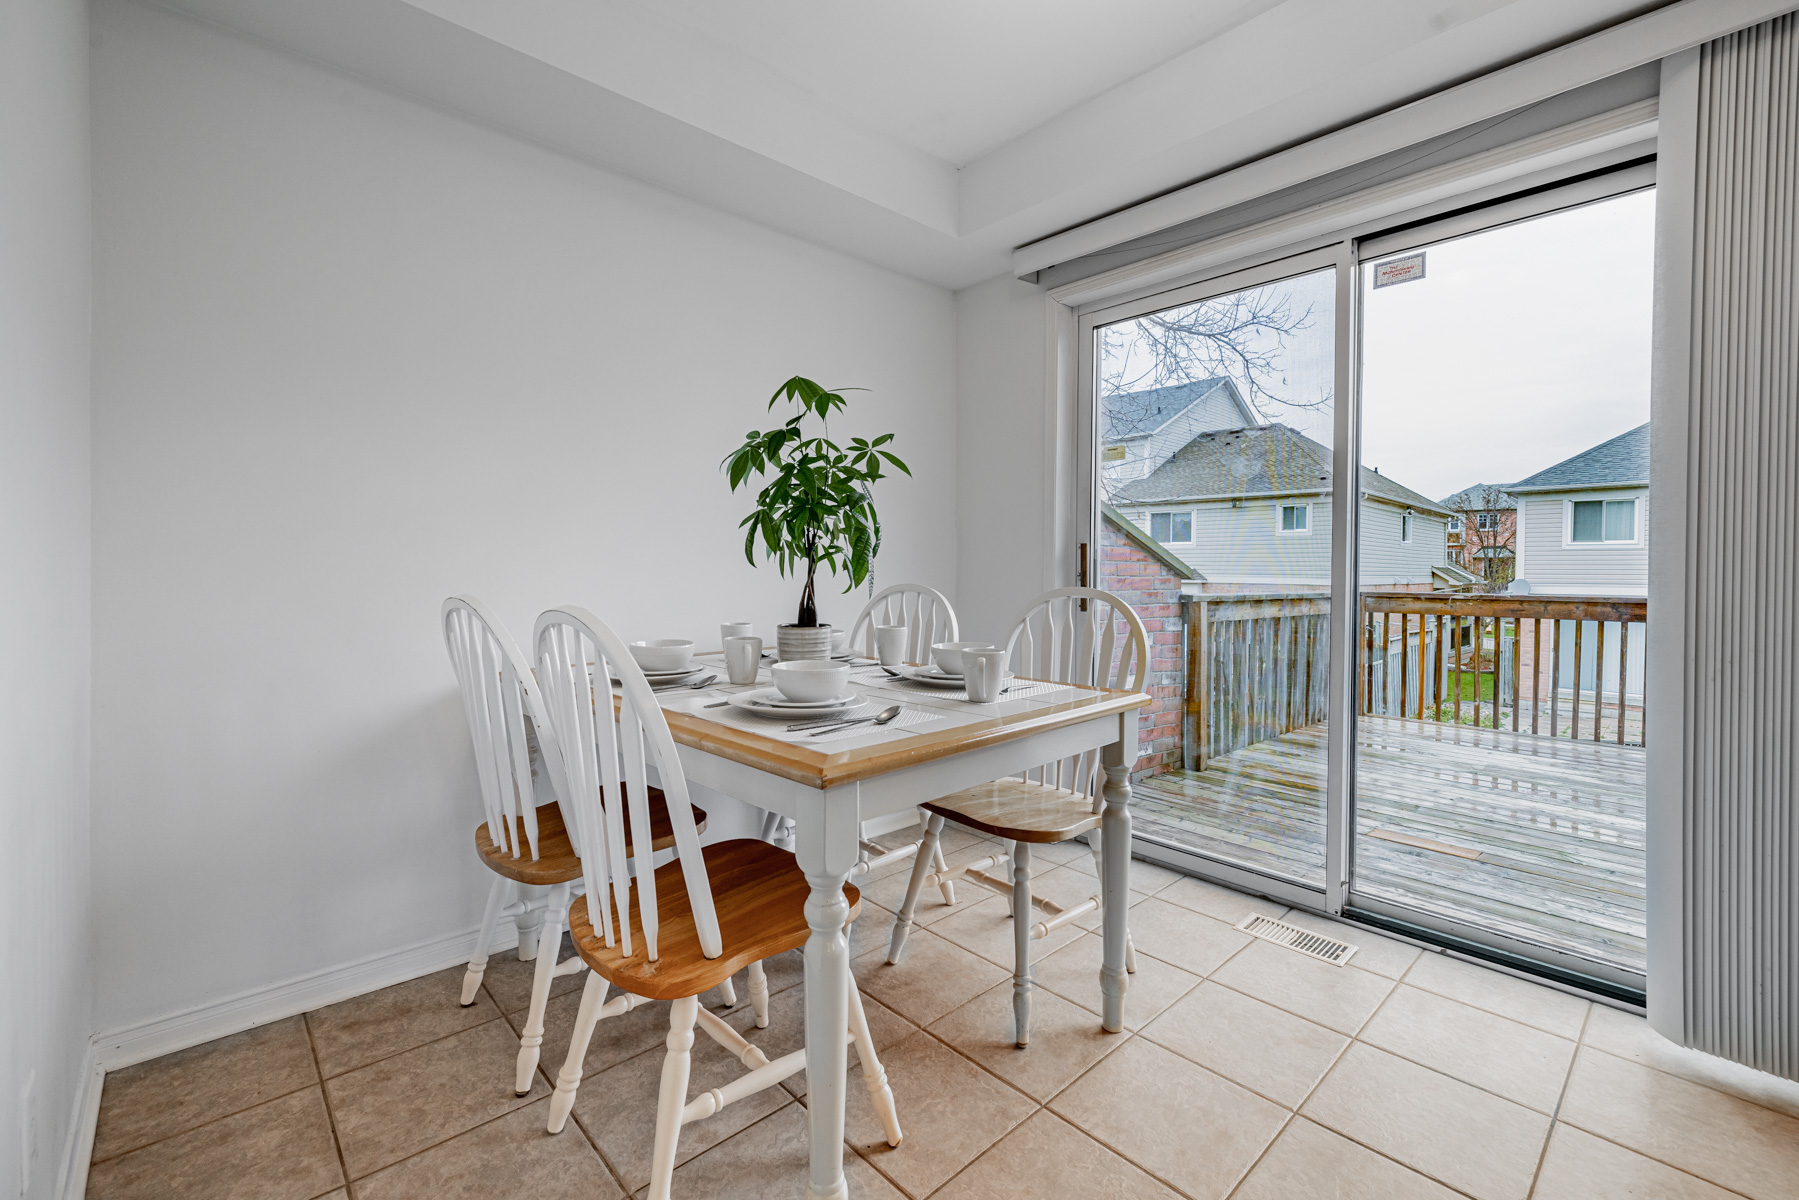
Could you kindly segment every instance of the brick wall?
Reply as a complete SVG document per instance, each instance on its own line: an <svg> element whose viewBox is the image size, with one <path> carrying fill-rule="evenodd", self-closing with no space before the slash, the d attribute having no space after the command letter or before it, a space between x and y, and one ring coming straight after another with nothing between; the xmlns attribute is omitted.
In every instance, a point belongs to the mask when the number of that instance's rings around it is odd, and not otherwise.
<svg viewBox="0 0 1799 1200"><path fill-rule="evenodd" d="M1139 741L1141 753L1132 780L1182 767L1182 735L1185 693L1181 592L1182 577L1117 529L1109 520L1103 520L1098 587L1119 596L1134 609L1144 626L1150 645L1150 660L1145 689L1155 699L1152 705L1139 711Z"/></svg>

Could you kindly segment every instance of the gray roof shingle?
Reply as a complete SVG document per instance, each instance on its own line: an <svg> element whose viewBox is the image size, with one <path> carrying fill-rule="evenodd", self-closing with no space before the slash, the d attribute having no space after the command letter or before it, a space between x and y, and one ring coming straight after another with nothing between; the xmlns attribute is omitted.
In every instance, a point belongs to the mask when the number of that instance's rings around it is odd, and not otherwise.
<svg viewBox="0 0 1799 1200"><path fill-rule="evenodd" d="M1649 481L1649 425L1646 423L1506 487L1513 492L1567 491L1619 486L1646 486Z"/></svg>
<svg viewBox="0 0 1799 1200"><path fill-rule="evenodd" d="M1214 377L1190 383L1150 389L1107 397L1102 403L1103 423L1102 437L1107 441L1113 442L1153 432L1193 404L1221 387L1235 387L1224 377Z"/></svg>
<svg viewBox="0 0 1799 1200"><path fill-rule="evenodd" d="M1268 425L1201 433L1147 477L1124 486L1120 491L1125 501L1156 502L1244 496L1308 495L1329 492L1331 484L1331 453L1327 448L1286 425ZM1362 492L1400 505L1434 513L1447 513L1441 505L1364 466L1360 473Z"/></svg>

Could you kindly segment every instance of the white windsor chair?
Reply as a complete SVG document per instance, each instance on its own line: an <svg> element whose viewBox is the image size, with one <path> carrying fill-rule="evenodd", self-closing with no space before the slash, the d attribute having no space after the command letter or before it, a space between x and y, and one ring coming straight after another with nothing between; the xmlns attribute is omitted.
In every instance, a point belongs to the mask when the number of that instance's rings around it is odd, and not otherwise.
<svg viewBox="0 0 1799 1200"><path fill-rule="evenodd" d="M584 969L578 955L557 964L563 918L572 888L581 877L578 839L572 838L557 797L562 790L562 758L537 682L517 646L488 608L474 597L458 596L445 600L440 613L446 645L458 680L471 735L486 820L474 832L479 859L494 872L476 946L464 976L460 1000L464 1007L473 1004L483 980L497 924L510 917L519 930L518 958L536 962L530 1002L516 1066L515 1091L527 1094L539 1060L551 979ZM674 845L663 793L651 787L648 793L656 849ZM535 766L541 763L551 786L539 787ZM694 808L692 816L703 829L707 814Z"/></svg>
<svg viewBox="0 0 1799 1200"><path fill-rule="evenodd" d="M1000 892L1012 901L1015 943L1014 1012L1016 1045L1028 1044L1032 994L1031 943L1076 920L1102 910L1105 873L1101 848L1102 775L1099 752L1093 751L1028 770L1021 775L972 787L922 805L929 815L924 848L917 856L907 893L893 929L887 962L900 963L921 889L963 876ZM1018 619L1007 646L1012 671L1024 678L1127 691L1141 691L1148 664L1148 643L1141 621L1128 604L1108 592L1087 588L1062 588L1038 596ZM1102 891L1067 907L1031 894L1031 844L1069 841L1086 834ZM987 856L951 870L929 870L946 818L1008 841L1009 853ZM1135 972L1134 950L1126 933L1126 971ZM1009 866L1011 879L987 873L991 868ZM1032 921L1033 906L1043 911L1043 920Z"/></svg>
<svg viewBox="0 0 1799 1200"><path fill-rule="evenodd" d="M722 1019L699 1005L699 996L746 967L757 1026L767 1027L769 998L762 960L804 945L810 933L803 908L811 890L792 853L758 839L734 839L701 848L683 771L665 716L626 646L609 627L582 609L547 610L537 621L535 639L540 684L564 755L568 792L579 840L590 851L581 859L587 894L573 901L568 916L578 955L591 970L585 982L568 1056L557 1078L547 1125L551 1134L561 1131L574 1103L590 1038L597 1022L652 1000L672 1000L648 1194L652 1200L668 1200L680 1129L805 1068L804 1049L771 1061ZM870 1096L892 1146L902 1139L892 1096L870 1038L859 993L851 982L848 1022ZM750 1069L746 1075L688 1101L691 1048L695 1023ZM631 848L648 843L647 768L654 766L669 801L676 857L660 868ZM860 904L856 888L844 887L852 921ZM621 993L607 1000L609 986Z"/></svg>

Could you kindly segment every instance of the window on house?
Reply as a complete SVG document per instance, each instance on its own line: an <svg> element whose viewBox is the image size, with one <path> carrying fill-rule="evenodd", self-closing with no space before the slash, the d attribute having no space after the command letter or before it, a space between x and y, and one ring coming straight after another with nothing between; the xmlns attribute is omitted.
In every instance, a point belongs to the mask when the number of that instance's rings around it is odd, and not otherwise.
<svg viewBox="0 0 1799 1200"><path fill-rule="evenodd" d="M1495 514L1483 512L1478 514L1477 513L1476 524L1477 531L1487 531L1495 528Z"/></svg>
<svg viewBox="0 0 1799 1200"><path fill-rule="evenodd" d="M1281 506L1280 530L1284 533L1304 533L1309 531L1309 506L1301 504L1286 504Z"/></svg>
<svg viewBox="0 0 1799 1200"><path fill-rule="evenodd" d="M1636 541L1635 515L1636 501L1632 500L1580 501L1572 502L1571 541L1575 543L1627 543Z"/></svg>
<svg viewBox="0 0 1799 1200"><path fill-rule="evenodd" d="M1448 519L1447 530L1452 533L1461 533L1463 526L1463 520L1461 516L1452 516Z"/></svg>
<svg viewBox="0 0 1799 1200"><path fill-rule="evenodd" d="M1401 530L1402 542L1408 542L1412 541L1414 513L1406 512L1402 514Z"/></svg>
<svg viewBox="0 0 1799 1200"><path fill-rule="evenodd" d="M1155 540L1165 543L1190 543L1192 539L1192 514L1188 512L1159 512L1150 515L1150 533Z"/></svg>

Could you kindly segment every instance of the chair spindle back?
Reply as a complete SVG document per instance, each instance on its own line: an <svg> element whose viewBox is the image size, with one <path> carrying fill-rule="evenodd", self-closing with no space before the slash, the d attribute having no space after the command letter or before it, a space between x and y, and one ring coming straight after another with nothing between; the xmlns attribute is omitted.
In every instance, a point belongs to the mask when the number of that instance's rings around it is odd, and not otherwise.
<svg viewBox="0 0 1799 1200"><path fill-rule="evenodd" d="M925 585L897 584L885 588L871 599L853 624L849 644L852 649L861 645L863 657L875 657L874 627L879 624L907 626L906 662L925 663L930 660L930 647L937 642L958 640L958 625L952 606L941 593Z"/></svg>
<svg viewBox="0 0 1799 1200"><path fill-rule="evenodd" d="M534 639L539 684L563 754L568 801L581 844L589 919L608 947L620 946L625 955L658 959L658 904L646 769L654 765L666 800L687 896L697 925L702 954L711 959L723 954L722 939L684 775L665 716L643 673L616 632L583 608L567 607L546 611L537 620ZM634 946L629 906L635 890L644 946ZM625 828L628 819L634 855L627 861Z"/></svg>
<svg viewBox="0 0 1799 1200"><path fill-rule="evenodd" d="M1007 645L1010 668L1021 677L1113 690L1141 691L1148 671L1148 641L1140 619L1131 607L1115 595L1102 590L1076 587L1052 590L1034 599L1018 619ZM1098 802L1099 754L1090 752L1026 771L1025 778L1086 794Z"/></svg>
<svg viewBox="0 0 1799 1200"><path fill-rule="evenodd" d="M445 600L441 612L443 635L459 685L473 744L488 830L495 844L519 859L528 847L531 859L538 859L537 797L533 777L529 738L535 734L541 759L552 781L551 794L541 803L555 798L561 762L539 690L522 652L487 607L474 597L457 596ZM525 845L520 846L515 821L523 825Z"/></svg>

